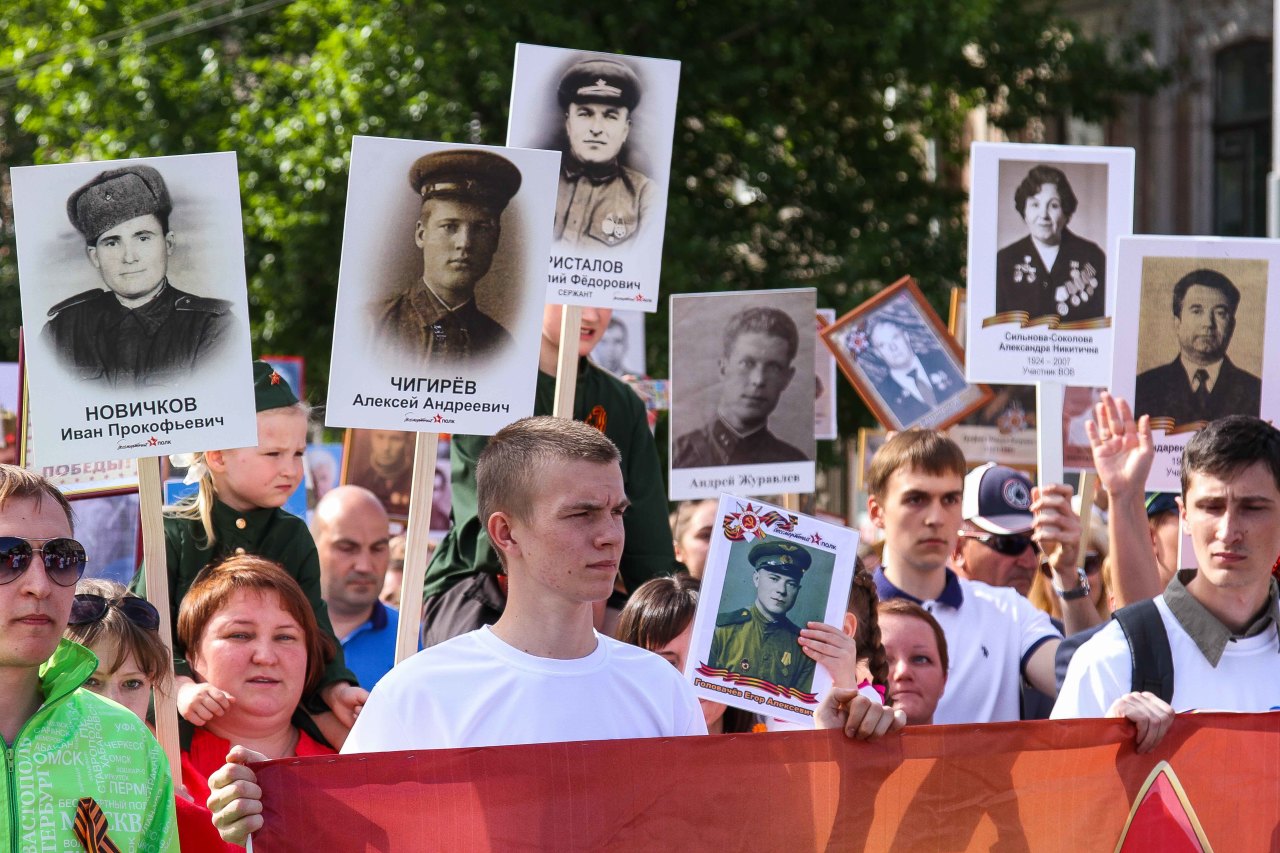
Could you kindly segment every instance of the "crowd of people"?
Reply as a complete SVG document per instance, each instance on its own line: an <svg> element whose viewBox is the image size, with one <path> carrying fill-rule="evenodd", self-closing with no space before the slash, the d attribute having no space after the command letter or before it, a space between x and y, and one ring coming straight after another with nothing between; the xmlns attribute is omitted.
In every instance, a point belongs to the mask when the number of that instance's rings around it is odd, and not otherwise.
<svg viewBox="0 0 1280 853"><path fill-rule="evenodd" d="M781 721L696 698L683 676L717 507L713 500L665 506L659 461L643 407L626 385L585 360L609 324L609 311L584 311L575 421L547 417L560 325L556 307L547 309L537 414L486 438L453 437L453 530L431 559L421 652L393 669L397 624L392 538L383 502L358 485L333 489L316 506L311 528L281 508L302 477L308 410L264 363L254 364L260 445L199 454L191 469L198 494L166 511L167 573L175 632L173 673L140 572L133 590L83 577L88 557L74 538L72 508L53 485L20 468L0 466L0 731L19 768L6 797L19 814L0 836L18 846L103 833L122 850L230 849L261 826L261 792L249 763L263 758L578 740L761 732L787 727ZM1119 716L1132 721L1137 750L1155 749L1179 712L1213 709L1250 712L1280 709L1280 616L1273 572L1280 554L1280 430L1254 417L1232 416L1209 423L1186 445L1180 495L1146 495L1143 490L1154 454L1150 425L1105 393L1087 429L1100 482L1097 518L1086 539L1069 486L1035 486L1024 473L992 463L971 469L959 447L941 432L913 429L893 435L875 455L867 477L868 511L879 542L864 545L841 625L796 625L794 643L832 682L814 724L872 740L911 725ZM181 779L171 779L163 753L146 727L153 692L174 696L181 718ZM35 759L60 749L147 793L143 814L79 762ZM762 547L750 559L785 584L793 563ZM62 815L44 815L25 793L51 784ZM1197 569L1178 570L1178 528L1189 534ZM52 782L33 769L58 766Z"/></svg>

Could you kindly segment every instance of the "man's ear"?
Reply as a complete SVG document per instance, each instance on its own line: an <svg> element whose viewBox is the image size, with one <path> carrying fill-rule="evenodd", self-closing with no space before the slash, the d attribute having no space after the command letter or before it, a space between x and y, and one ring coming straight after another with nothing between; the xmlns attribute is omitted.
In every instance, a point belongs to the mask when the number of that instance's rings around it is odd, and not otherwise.
<svg viewBox="0 0 1280 853"><path fill-rule="evenodd" d="M869 518L874 525L881 529L885 529L884 516L884 508L877 497L873 495L869 495L867 499L867 505Z"/></svg>
<svg viewBox="0 0 1280 853"><path fill-rule="evenodd" d="M172 231L170 231L165 233L165 239L167 250L167 255L172 255L176 242L175 237Z"/></svg>
<svg viewBox="0 0 1280 853"><path fill-rule="evenodd" d="M788 386L794 377L796 370L794 366L788 367L788 372L786 380L783 386L784 388Z"/></svg>
<svg viewBox="0 0 1280 853"><path fill-rule="evenodd" d="M97 269L101 269L101 264L98 258L98 254L96 246L88 245L90 246L86 246L86 254L92 265Z"/></svg>
<svg viewBox="0 0 1280 853"><path fill-rule="evenodd" d="M492 544L497 549L506 557L508 562L513 555L519 553L520 544L517 540L512 517L507 513L500 510L491 514L486 523L486 529Z"/></svg>

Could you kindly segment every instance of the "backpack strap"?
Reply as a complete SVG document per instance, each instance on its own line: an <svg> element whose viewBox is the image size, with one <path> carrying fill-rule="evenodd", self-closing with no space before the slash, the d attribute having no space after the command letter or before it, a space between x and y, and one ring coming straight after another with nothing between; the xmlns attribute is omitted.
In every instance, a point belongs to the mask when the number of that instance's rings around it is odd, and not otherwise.
<svg viewBox="0 0 1280 853"><path fill-rule="evenodd" d="M1148 599L1113 612L1113 618L1119 622L1129 644L1131 654L1132 670L1131 689L1136 692L1143 691L1153 693L1166 702L1171 702L1174 690L1174 669L1167 631L1154 600Z"/></svg>

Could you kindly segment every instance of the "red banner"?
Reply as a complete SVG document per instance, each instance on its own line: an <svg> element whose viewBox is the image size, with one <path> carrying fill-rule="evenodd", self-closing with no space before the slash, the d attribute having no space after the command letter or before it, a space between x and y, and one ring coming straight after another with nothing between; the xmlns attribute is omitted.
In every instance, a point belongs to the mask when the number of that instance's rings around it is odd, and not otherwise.
<svg viewBox="0 0 1280 853"><path fill-rule="evenodd" d="M1155 752L1137 756L1132 747L1132 726L1114 719L914 728L875 744L854 743L835 731L569 743L278 760L255 766L263 789L266 828L254 837L255 853L335 851L500 850L987 850L1260 851L1280 848L1280 714L1184 714Z"/></svg>

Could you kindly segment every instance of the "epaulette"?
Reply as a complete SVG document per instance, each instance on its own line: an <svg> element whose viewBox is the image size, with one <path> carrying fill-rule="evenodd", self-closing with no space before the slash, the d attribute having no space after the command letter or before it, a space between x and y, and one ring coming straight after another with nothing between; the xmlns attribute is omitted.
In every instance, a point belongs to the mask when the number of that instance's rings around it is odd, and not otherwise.
<svg viewBox="0 0 1280 853"><path fill-rule="evenodd" d="M718 613L716 625L720 627L745 623L750 621L751 615L749 609L741 609L732 612Z"/></svg>
<svg viewBox="0 0 1280 853"><path fill-rule="evenodd" d="M51 307L48 311L48 317L55 317L59 312L78 305L90 302L105 295L109 295L110 291L95 288L81 292L62 301Z"/></svg>
<svg viewBox="0 0 1280 853"><path fill-rule="evenodd" d="M174 309L180 311L197 311L218 314L227 314L232 310L231 301L185 294L174 301Z"/></svg>

